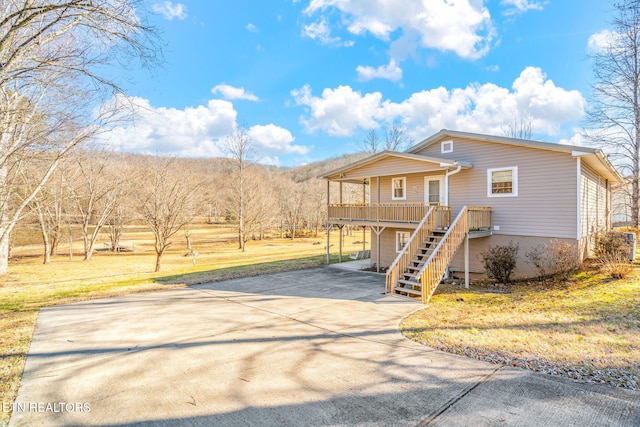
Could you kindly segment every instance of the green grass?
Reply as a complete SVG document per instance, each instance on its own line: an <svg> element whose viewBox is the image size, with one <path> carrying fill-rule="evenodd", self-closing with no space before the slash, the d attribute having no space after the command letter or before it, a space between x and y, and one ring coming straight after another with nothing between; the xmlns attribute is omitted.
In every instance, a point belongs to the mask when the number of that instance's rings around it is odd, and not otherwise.
<svg viewBox="0 0 640 427"><path fill-rule="evenodd" d="M635 266L633 275L627 279L611 280L595 271L586 271L577 274L568 281L520 282L498 292L489 285L477 285L468 290L442 284L427 306L402 321L401 330L409 338L435 348L461 355L559 375L587 382L595 382L638 390L640 386L640 266Z"/></svg>

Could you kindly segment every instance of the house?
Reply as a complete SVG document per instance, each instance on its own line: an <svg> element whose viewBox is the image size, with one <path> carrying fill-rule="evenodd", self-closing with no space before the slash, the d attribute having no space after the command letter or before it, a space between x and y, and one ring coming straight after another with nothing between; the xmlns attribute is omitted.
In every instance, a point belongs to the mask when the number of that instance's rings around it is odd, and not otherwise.
<svg viewBox="0 0 640 427"><path fill-rule="evenodd" d="M327 180L328 224L342 229L345 225L365 226L371 229L371 263L387 273L387 292L420 298L427 302L443 276L451 272L464 273L466 285L470 274L484 272L478 255L488 247L516 242L520 245L516 275L525 276L534 275L523 254L537 246L558 238L574 246L577 259L582 262L589 254L595 233L611 227L611 186L621 182L621 177L601 151L590 148L446 130L442 130L404 152L384 151L327 173L320 177ZM344 205L342 195L344 183L363 185L364 203Z"/></svg>

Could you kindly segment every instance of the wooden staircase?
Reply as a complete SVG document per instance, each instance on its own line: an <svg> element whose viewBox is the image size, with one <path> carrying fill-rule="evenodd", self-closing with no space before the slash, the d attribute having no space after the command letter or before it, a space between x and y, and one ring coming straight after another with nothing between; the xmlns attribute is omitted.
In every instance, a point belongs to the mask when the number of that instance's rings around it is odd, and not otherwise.
<svg viewBox="0 0 640 427"><path fill-rule="evenodd" d="M396 294L420 298L422 294L422 285L418 274L427 261L434 252L438 244L442 241L445 231L432 231L424 242L418 249L402 274L393 289Z"/></svg>
<svg viewBox="0 0 640 427"><path fill-rule="evenodd" d="M386 293L421 299L422 303L427 303L444 276L453 257L460 246L468 237L470 230L489 230L491 209L487 207L463 207L453 222L450 218L450 207L438 206L430 210L418 226L401 252L390 267L386 275Z"/></svg>

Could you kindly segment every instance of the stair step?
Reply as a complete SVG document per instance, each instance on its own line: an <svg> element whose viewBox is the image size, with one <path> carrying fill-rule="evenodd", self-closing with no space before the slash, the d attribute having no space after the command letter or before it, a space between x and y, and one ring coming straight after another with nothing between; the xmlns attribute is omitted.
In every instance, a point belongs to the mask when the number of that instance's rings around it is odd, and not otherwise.
<svg viewBox="0 0 640 427"><path fill-rule="evenodd" d="M422 286L421 283L414 281L416 280L399 279L397 284L401 284L407 286L421 287Z"/></svg>
<svg viewBox="0 0 640 427"><path fill-rule="evenodd" d="M419 253L414 255L417 258L413 258L412 257L411 262L421 262L430 257L433 252L426 252L422 254Z"/></svg>
<svg viewBox="0 0 640 427"><path fill-rule="evenodd" d="M422 251L423 253L428 252L433 252L435 250L435 246L433 247L425 247L419 248L419 251Z"/></svg>
<svg viewBox="0 0 640 427"><path fill-rule="evenodd" d="M436 238L434 239L425 241L423 244L423 247L432 246L432 245L436 245L443 239L441 238Z"/></svg>
<svg viewBox="0 0 640 427"><path fill-rule="evenodd" d="M422 258L430 256L433 252L433 249L428 249L423 252L418 252L414 255L417 257L421 257Z"/></svg>
<svg viewBox="0 0 640 427"><path fill-rule="evenodd" d="M408 294L417 296L421 296L421 294L422 294L420 290L414 290L409 288L405 288L396 286L394 289L394 291L398 292L402 292Z"/></svg>

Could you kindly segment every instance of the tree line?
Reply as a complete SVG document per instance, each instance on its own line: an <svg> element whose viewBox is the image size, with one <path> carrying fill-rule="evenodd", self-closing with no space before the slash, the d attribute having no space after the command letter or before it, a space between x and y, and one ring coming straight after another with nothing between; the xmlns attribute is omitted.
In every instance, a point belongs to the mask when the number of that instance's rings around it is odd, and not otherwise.
<svg viewBox="0 0 640 427"><path fill-rule="evenodd" d="M90 146L78 147L63 157L47 182L41 183L38 173L38 162L32 162L20 175L15 197L30 194L36 186L41 187L20 217L19 224L37 225L41 236L43 263L49 263L53 255L60 254L60 245L81 238L84 261L91 261L99 236L108 236L110 250L118 251L127 226L144 224L153 234L156 257L155 271L160 271L163 255L171 243L171 237L199 217L211 222L225 222L238 227L238 249L244 251L248 240L263 240L266 232L275 230L283 238L295 239L303 235L317 236L324 230L326 219L326 181L316 178L323 167L337 167L358 157L351 155L314 165L290 168L260 165L252 156L252 143L241 128L227 138L228 158L194 159L117 153ZM361 191L354 190L344 192L345 201L361 202Z"/></svg>

